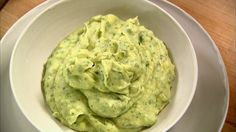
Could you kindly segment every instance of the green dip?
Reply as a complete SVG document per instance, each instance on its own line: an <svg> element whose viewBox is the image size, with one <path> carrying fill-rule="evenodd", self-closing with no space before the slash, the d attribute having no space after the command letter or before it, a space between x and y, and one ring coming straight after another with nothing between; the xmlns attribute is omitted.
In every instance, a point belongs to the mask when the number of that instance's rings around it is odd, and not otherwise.
<svg viewBox="0 0 236 132"><path fill-rule="evenodd" d="M157 117L159 113L168 103L171 95L170 92L172 83L175 78L175 67L171 61L166 47L163 42L155 37L153 32L147 29L139 23L137 17L124 21L113 15L107 15L103 16L99 15L92 18L88 21L82 29L74 32L64 39L60 43L53 52L45 65L42 82L42 88L45 99L54 117L67 126L77 131L119 132L139 131L151 126L157 121Z"/></svg>

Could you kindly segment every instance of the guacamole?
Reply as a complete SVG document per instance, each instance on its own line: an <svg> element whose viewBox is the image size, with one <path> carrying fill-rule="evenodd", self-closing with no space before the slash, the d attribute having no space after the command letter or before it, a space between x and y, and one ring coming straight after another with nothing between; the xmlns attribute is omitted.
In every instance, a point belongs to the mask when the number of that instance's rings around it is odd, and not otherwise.
<svg viewBox="0 0 236 132"><path fill-rule="evenodd" d="M45 100L49 107L53 116L65 125L77 131L118 132L139 131L153 125L157 120L159 112L168 104L171 94L170 94L172 83L175 78L175 67L172 63L165 45L162 41L155 37L153 32L147 29L140 24L137 17L124 21L111 14L103 16L95 16L85 23L84 27L70 34L69 36L62 40L52 53L45 64L42 82L42 89Z"/></svg>

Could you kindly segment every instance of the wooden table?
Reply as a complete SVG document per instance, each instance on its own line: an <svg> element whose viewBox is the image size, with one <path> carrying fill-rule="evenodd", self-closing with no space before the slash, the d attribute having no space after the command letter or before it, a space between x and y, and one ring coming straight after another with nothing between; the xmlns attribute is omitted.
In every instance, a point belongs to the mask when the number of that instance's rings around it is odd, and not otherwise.
<svg viewBox="0 0 236 132"><path fill-rule="evenodd" d="M229 109L225 125L224 124L223 132L236 132L236 93L235 89L236 83L235 85L236 75L236 59L235 54L236 56L235 41L235 14L236 4L235 0L169 0L180 7L194 17L197 21L201 23L203 27L207 30L217 45L222 55L227 69L230 85L230 100ZM12 25L18 19L28 11L45 0L9 0L1 10L0 29L0 35L1 39L5 33Z"/></svg>

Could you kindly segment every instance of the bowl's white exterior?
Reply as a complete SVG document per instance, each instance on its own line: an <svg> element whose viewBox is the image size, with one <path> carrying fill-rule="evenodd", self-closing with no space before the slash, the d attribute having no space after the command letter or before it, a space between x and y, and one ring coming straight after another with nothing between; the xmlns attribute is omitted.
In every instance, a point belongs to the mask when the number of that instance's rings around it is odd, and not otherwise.
<svg viewBox="0 0 236 132"><path fill-rule="evenodd" d="M123 0L61 0L36 17L24 31L17 41L12 54L10 66L10 79L13 93L20 108L29 121L40 131L51 132L71 131L71 130L63 126L51 116L49 110L44 102L41 90L41 81L43 66L51 52L62 39L76 29L83 26L83 23L93 16L100 14L114 14L123 19L138 16L141 23L151 30L161 39L165 42L172 55L175 64L177 69L177 76L176 83L172 90L172 98L170 103L160 114L157 123L148 130L155 131L166 131L178 121L184 113L191 102L196 88L197 78L198 72L196 56L189 38L179 24L166 12L159 7L145 0L130 0L132 1Z"/></svg>

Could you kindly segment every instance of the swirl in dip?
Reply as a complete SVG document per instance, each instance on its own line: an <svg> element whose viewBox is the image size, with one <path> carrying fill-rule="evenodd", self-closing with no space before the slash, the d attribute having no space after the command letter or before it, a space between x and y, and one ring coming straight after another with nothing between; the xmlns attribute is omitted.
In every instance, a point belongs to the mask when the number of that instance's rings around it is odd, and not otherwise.
<svg viewBox="0 0 236 132"><path fill-rule="evenodd" d="M152 125L156 122L159 113L168 103L171 95L170 92L172 84L175 78L175 67L171 61L166 47L162 41L155 37L153 32L147 29L139 23L137 17L124 21L113 15L107 15L103 16L99 15L92 18L87 22L83 28L71 34L63 40L59 44L48 59L45 65L42 82L42 89L46 103L47 103L54 117L67 126L77 131L121 132L134 131L139 131Z"/></svg>

